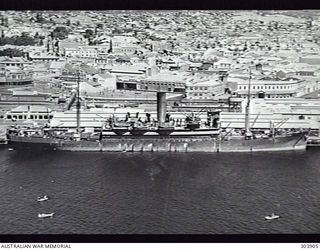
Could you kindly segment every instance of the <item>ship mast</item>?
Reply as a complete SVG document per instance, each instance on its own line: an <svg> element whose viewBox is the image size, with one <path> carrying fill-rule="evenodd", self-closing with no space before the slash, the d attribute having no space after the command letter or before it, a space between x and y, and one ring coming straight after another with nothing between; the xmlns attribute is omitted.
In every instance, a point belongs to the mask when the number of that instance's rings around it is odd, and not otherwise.
<svg viewBox="0 0 320 250"><path fill-rule="evenodd" d="M249 68L249 76L248 89L248 93L247 102L245 110L245 132L248 133L250 132L250 123L249 125L250 119L250 100L251 96L250 98L251 92L251 68Z"/></svg>
<svg viewBox="0 0 320 250"><path fill-rule="evenodd" d="M76 108L77 112L76 110L77 127L77 134L80 134L80 104L81 106L80 101L80 70L78 70L77 73L77 101Z"/></svg>

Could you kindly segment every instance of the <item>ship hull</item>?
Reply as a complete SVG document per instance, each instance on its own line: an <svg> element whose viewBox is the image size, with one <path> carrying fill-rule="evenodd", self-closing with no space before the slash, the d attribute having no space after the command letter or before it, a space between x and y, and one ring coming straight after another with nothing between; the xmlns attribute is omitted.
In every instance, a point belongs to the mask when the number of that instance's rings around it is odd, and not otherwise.
<svg viewBox="0 0 320 250"><path fill-rule="evenodd" d="M56 148L58 144L55 139L49 138L42 138L24 137L14 136L10 136L8 142L9 146L15 148L13 149L32 150L56 150Z"/></svg>
<svg viewBox="0 0 320 250"><path fill-rule="evenodd" d="M300 135L293 135L291 136L281 137L273 139L271 138L264 139L242 140L236 139L234 140L222 141L216 138L210 137L185 137L181 136L177 137L145 136L140 137L128 136L121 136L117 137L113 136L94 141L86 140L77 141L67 140L63 140L48 138L37 138L37 140L31 139L27 137L22 137L14 136L10 138L10 145L15 148L30 149L53 150L71 151L122 152L253 152L276 151L299 150L306 150L306 140Z"/></svg>
<svg viewBox="0 0 320 250"><path fill-rule="evenodd" d="M307 148L312 147L320 147L320 138L318 135L317 137L315 136L311 137L311 136L307 138Z"/></svg>
<svg viewBox="0 0 320 250"><path fill-rule="evenodd" d="M220 147L220 152L254 152L275 151L298 150L306 150L306 141L303 134L297 134L295 135L264 139L262 138L250 140L233 139L231 140L221 142Z"/></svg>

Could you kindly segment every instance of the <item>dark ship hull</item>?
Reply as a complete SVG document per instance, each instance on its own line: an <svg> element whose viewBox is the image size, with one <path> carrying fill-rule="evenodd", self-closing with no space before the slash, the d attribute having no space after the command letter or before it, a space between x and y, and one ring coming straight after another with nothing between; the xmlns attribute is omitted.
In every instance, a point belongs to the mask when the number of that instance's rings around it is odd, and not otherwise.
<svg viewBox="0 0 320 250"><path fill-rule="evenodd" d="M247 140L242 138L223 140L213 136L152 136L136 136L132 135L124 136L110 136L97 140L68 140L53 138L36 138L11 135L9 139L9 144L16 149L60 150L67 151L80 151L115 152L203 152L248 152L271 151L302 150L306 150L306 142L303 134L293 134L295 135L280 136L273 138L263 138Z"/></svg>

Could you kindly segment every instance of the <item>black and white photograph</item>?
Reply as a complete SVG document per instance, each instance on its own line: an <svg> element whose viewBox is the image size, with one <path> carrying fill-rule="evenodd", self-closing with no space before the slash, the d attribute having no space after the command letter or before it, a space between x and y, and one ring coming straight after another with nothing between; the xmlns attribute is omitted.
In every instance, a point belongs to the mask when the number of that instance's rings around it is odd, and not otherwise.
<svg viewBox="0 0 320 250"><path fill-rule="evenodd" d="M319 234L320 228L320 10L2 10L0 16L0 235L252 235Z"/></svg>

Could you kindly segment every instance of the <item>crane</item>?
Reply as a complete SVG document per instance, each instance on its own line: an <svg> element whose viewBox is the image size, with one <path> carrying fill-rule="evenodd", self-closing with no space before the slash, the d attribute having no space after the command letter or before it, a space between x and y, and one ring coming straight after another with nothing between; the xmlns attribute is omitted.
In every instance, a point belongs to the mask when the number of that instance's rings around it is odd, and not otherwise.
<svg viewBox="0 0 320 250"><path fill-rule="evenodd" d="M250 127L253 127L255 124L257 120L260 115L261 112L260 111L254 120Z"/></svg>

